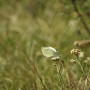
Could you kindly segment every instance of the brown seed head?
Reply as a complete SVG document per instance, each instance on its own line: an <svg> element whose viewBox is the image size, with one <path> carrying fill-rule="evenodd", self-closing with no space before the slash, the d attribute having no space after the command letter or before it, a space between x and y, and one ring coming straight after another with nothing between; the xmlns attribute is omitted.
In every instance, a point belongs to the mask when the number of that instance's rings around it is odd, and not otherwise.
<svg viewBox="0 0 90 90"><path fill-rule="evenodd" d="M80 51L81 53L82 51L78 49L72 49L71 52L72 56L73 55L79 56L80 55Z"/></svg>

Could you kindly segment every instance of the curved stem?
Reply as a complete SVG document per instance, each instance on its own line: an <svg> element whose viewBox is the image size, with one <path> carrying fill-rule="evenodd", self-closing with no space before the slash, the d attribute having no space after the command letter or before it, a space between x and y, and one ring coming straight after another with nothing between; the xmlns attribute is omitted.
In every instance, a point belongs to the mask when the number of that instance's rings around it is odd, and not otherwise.
<svg viewBox="0 0 90 90"><path fill-rule="evenodd" d="M80 13L77 6L75 2L75 0L71 0L72 3L75 11L76 11L79 17L80 18L83 25L88 34L90 35L90 30L85 21L83 18L82 14Z"/></svg>
<svg viewBox="0 0 90 90"><path fill-rule="evenodd" d="M80 62L78 56L76 60L76 61L78 65L79 65L82 72L85 77L85 74L82 66Z"/></svg>

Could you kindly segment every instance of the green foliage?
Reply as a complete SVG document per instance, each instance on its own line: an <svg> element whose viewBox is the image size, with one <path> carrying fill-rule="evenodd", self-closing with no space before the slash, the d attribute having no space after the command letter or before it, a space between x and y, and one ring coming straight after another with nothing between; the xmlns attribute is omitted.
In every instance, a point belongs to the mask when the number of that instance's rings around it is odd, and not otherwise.
<svg viewBox="0 0 90 90"><path fill-rule="evenodd" d="M81 21L77 14L74 10L73 6L70 0L58 0L0 0L0 90L44 90L46 87L46 90L61 90L61 84L57 81L59 81L59 76L58 78L57 70L55 66L53 66L53 62L47 58L44 57L41 52L41 47L46 46L44 47L51 46L55 48L60 52L62 59L64 62L63 68L61 74L63 71L64 75L61 79L62 83L64 83L64 88L63 90L78 90L78 89L83 87L87 90L89 90L90 89L90 85L88 85L90 81L90 72L89 70L90 66L90 62L86 64L83 61L88 57L90 57L90 47L80 48L82 47L74 47L80 49L84 51L85 53L85 57L80 62L84 70L84 73L86 73L86 77L82 75L82 72L79 65L77 64L70 64L69 62L71 58L75 59L77 58L70 56L70 51L73 47L74 49L73 43L75 40L90 39L90 38L85 30ZM90 18L89 14L90 2L89 0L86 1L80 0L81 1L75 0L79 9L82 14L84 19L89 27L90 21L88 18ZM83 3L85 4L80 4ZM88 11L88 16L87 14ZM83 86L86 85L85 87Z"/></svg>

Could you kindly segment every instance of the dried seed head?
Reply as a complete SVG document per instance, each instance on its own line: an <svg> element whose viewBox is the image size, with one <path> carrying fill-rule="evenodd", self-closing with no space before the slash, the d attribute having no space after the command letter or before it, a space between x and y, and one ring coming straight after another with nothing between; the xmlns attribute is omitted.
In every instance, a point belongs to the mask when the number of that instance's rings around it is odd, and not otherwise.
<svg viewBox="0 0 90 90"><path fill-rule="evenodd" d="M70 61L70 64L74 64L75 62L74 58L73 60L72 58Z"/></svg>
<svg viewBox="0 0 90 90"><path fill-rule="evenodd" d="M82 51L81 50L77 49L72 49L71 52L72 55L80 55L78 54Z"/></svg>
<svg viewBox="0 0 90 90"><path fill-rule="evenodd" d="M84 52L80 51L82 50L76 49L72 49L71 52L71 54L77 56L81 58L84 57Z"/></svg>
<svg viewBox="0 0 90 90"><path fill-rule="evenodd" d="M79 41L75 41L74 44L74 46L79 46Z"/></svg>
<svg viewBox="0 0 90 90"><path fill-rule="evenodd" d="M74 42L74 46L85 47L89 45L90 45L90 40L84 40L80 41L76 41Z"/></svg>

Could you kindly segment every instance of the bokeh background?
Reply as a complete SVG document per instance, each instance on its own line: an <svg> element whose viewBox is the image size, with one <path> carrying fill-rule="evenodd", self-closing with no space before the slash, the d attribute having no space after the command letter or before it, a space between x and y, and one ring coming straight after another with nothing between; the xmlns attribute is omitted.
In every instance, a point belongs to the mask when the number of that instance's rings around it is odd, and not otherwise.
<svg viewBox="0 0 90 90"><path fill-rule="evenodd" d="M77 40L90 39L90 35L89 34L86 30L72 3L71 0L0 0L0 90L62 90L62 89L59 88L58 77L57 77L55 68L53 66L53 62L49 60L50 59L43 56L41 51L41 47L46 46L44 47L50 46L55 48L59 51L61 56L67 65L65 66L68 70L68 71L72 69L73 67L69 65L69 61L72 57L70 53L70 50L74 48L78 48L84 51L85 53L85 58L90 56L90 45L89 47L85 47L83 48L74 46L73 43ZM85 22L89 29L90 27L90 0L75 0L77 6L79 11L82 15ZM74 72L76 73L71 74L72 77L76 77L75 78L70 80L76 84L81 78L78 77L82 77L80 73L78 76L78 71ZM78 89L76 88L72 89L70 85L63 90L83 90L84 89ZM87 70L89 70L89 75L90 73L90 65L89 65ZM64 80L65 86L67 83L67 79ZM90 90L90 85L89 87L88 85L89 89L86 90ZM88 77L89 77L90 80L90 74ZM72 70L71 73L73 72Z"/></svg>

